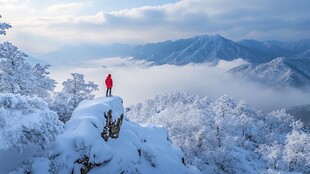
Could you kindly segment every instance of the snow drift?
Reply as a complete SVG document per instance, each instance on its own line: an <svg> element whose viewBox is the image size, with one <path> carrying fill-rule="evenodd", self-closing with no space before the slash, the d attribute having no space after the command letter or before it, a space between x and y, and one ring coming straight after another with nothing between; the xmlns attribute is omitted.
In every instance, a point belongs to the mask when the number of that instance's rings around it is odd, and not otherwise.
<svg viewBox="0 0 310 174"><path fill-rule="evenodd" d="M184 156L183 152L169 141L167 131L163 128L151 126L143 127L129 121L125 118L123 122L118 139L109 138L106 142L101 136L106 122L104 115L112 110L112 119L117 119L124 113L124 109L122 105L122 99L119 97L103 97L92 100L86 100L80 103L78 107L75 109L71 118L67 123L63 134L59 135L54 143L52 143L46 151L46 155L34 158L29 164L18 169L18 173L25 173L29 172L34 173L99 173L103 174L122 173L199 173L192 167L181 162Z"/></svg>

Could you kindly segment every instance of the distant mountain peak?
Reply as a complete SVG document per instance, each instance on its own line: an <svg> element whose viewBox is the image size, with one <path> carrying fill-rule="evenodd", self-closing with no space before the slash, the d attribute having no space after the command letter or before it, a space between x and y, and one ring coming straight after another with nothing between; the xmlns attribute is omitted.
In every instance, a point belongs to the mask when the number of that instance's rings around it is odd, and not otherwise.
<svg viewBox="0 0 310 174"><path fill-rule="evenodd" d="M213 43L222 43L227 42L235 44L237 44L232 41L233 40L230 40L218 34L214 35L201 35L193 37L192 39L196 41L197 42Z"/></svg>
<svg viewBox="0 0 310 174"><path fill-rule="evenodd" d="M272 86L278 89L283 90L288 89L286 88L293 87L307 90L306 89L310 84L310 72L307 65L309 65L310 61L305 61L301 62L300 60L292 59L287 59L283 57L278 57L269 62L261 64L256 65L250 64L242 65L234 68L228 71L239 77L249 79L258 82L262 83L268 86Z"/></svg>
<svg viewBox="0 0 310 174"><path fill-rule="evenodd" d="M268 63L266 64L283 64L285 60L285 58L283 57L278 57L274 59Z"/></svg>
<svg viewBox="0 0 310 174"><path fill-rule="evenodd" d="M222 39L228 40L222 36L218 34L212 35L204 34L206 35L198 35L191 38L196 39L209 39L207 40L213 39L217 40Z"/></svg>
<svg viewBox="0 0 310 174"><path fill-rule="evenodd" d="M228 39L218 34L214 35L203 35L195 36L191 38L187 39L182 39L174 41L168 42L164 42L149 44L136 48L133 53L132 56L138 59L143 59L160 65L163 64L168 64L183 65L191 63L216 62L220 60L225 60L230 61L239 58L243 58L247 61L251 62L256 63L268 62L270 59L260 55L256 55L252 53L247 49Z"/></svg>

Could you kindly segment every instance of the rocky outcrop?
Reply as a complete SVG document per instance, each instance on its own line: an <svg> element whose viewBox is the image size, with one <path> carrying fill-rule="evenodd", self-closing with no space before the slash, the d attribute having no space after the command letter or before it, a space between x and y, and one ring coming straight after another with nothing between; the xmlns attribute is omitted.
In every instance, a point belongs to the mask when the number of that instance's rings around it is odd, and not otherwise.
<svg viewBox="0 0 310 174"><path fill-rule="evenodd" d="M114 139L118 138L121 127L123 120L123 114L121 114L119 118L115 119L112 119L112 111L110 110L106 113L104 113L104 116L106 120L106 125L105 125L101 134L101 137L106 141L108 141L109 137Z"/></svg>
<svg viewBox="0 0 310 174"><path fill-rule="evenodd" d="M201 173L190 166L182 164L183 152L178 148L174 146L167 139L168 134L166 130L160 127L150 126L141 126L125 118L123 103L120 97L114 96L112 97L100 97L93 100L88 100L82 101L74 111L72 116L66 124L64 132L58 136L44 151L41 156L33 157L18 169L16 173L33 173L48 174L46 173L76 174L97 173L104 174L137 173L135 174L150 173L169 173L192 174Z"/></svg>

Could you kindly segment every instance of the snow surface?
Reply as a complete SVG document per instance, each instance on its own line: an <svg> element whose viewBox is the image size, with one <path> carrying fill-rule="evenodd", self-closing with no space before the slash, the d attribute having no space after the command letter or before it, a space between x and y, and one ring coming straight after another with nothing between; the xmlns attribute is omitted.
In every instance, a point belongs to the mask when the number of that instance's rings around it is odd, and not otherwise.
<svg viewBox="0 0 310 174"><path fill-rule="evenodd" d="M196 168L181 163L184 156L183 152L169 141L167 132L164 128L152 126L151 125L143 127L126 119L123 122L118 139L110 139L106 142L101 137L101 133L105 124L104 112L105 113L112 109L112 117L117 118L124 113L124 109L122 105L122 99L119 97L100 97L93 100L86 100L80 103L73 113L73 115L67 123L63 134L59 135L55 142L51 143L49 147L45 151L47 155L38 157L31 159L28 166L24 166L16 170L17 173L27 172L38 173L80 173L80 170L83 166L77 162L80 158L87 157L89 158L88 162L96 165L89 173L111 174L115 173L176 173L180 174L185 173L200 173Z"/></svg>

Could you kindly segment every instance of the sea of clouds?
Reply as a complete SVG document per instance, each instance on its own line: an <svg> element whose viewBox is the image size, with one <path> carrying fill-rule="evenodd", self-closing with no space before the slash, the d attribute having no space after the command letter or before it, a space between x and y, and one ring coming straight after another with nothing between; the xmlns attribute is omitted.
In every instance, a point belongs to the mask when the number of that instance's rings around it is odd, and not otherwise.
<svg viewBox="0 0 310 174"><path fill-rule="evenodd" d="M114 81L114 86L111 94L123 97L125 107L153 98L157 95L176 91L180 91L198 95L202 97L208 96L212 100L226 94L232 97L236 100L244 100L255 108L267 111L285 108L298 105L306 104L310 104L310 93L306 93L295 89L290 89L284 92L263 86L257 83L234 78L226 71L243 63L247 63L240 59L231 62L221 61L216 65L207 64L191 64L183 66L168 65L154 66L147 62L134 60L130 58L106 58L82 63L78 66L65 65L51 68L51 77L55 79L58 83L56 90L61 90L61 83L65 80L70 77L70 73L81 73L85 75L85 80L94 82L99 85L99 91L95 92L96 96L104 96L106 89L104 83L107 74L111 74Z"/></svg>

